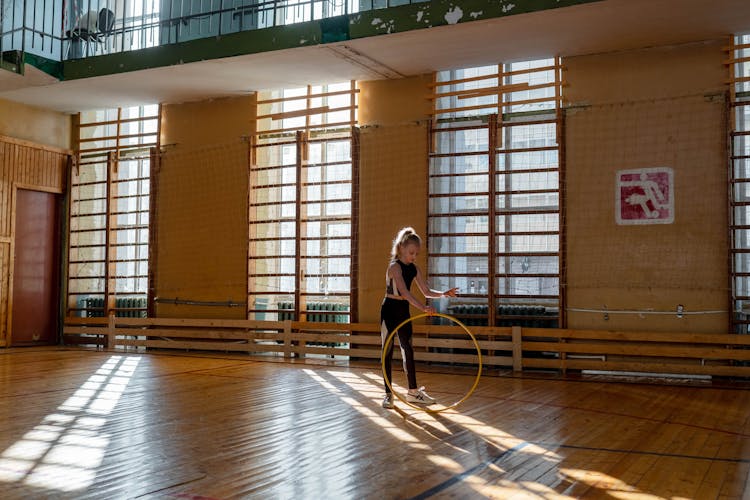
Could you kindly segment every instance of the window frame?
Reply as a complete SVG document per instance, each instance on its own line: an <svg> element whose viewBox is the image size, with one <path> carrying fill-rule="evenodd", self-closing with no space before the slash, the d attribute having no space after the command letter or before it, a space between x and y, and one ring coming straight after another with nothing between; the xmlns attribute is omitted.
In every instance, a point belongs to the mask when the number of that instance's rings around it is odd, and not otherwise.
<svg viewBox="0 0 750 500"><path fill-rule="evenodd" d="M742 212L750 210L750 196L741 192L750 190L750 34L741 34L730 37L729 54L729 108L727 124L730 145L729 158L729 232L730 246L729 251L730 307L729 324L730 332L750 334L750 217ZM739 170L744 170L745 175L739 175Z"/></svg>
<svg viewBox="0 0 750 500"><path fill-rule="evenodd" d="M358 316L356 259L358 240L359 131L356 127L357 96L359 91L354 80L329 90L330 85L273 91L261 94L257 102L257 130L251 139L250 183L248 222L248 283L247 318L264 318L267 313L282 319L346 322L355 322ZM344 159L328 158L326 144L348 141L349 157ZM272 259L269 249L276 247L280 252L285 244L287 250L277 257L277 270L257 271L258 261ZM324 180L326 170L351 164L351 170L347 179ZM322 246L333 240L349 241L349 253L330 254ZM328 198L324 194L333 186L348 186L349 196ZM338 279L349 279L348 291L328 290L329 283ZM349 224L349 234L330 236L325 228L332 228L342 223ZM275 235L257 235L260 224L278 224ZM333 259L349 259L347 272L330 268ZM285 160L283 149L277 149L273 165L266 159L274 156L274 148L289 148L294 154L294 162ZM323 213L341 203L349 205L348 214ZM304 284L312 279L326 281L325 289L317 290ZM294 271L281 272L281 259L293 259ZM309 224L321 224L317 236L303 231ZM307 264L317 261L322 265L319 272L307 273ZM262 207L278 211L277 217L263 218ZM317 253L307 253L305 246L316 242L320 245ZM321 149L319 161L311 160L312 150L319 144ZM294 234L283 234L283 223L293 223ZM317 313L319 304L329 305L334 313ZM276 291L270 281L263 283L262 278L280 277ZM343 311L335 298L345 298L348 303ZM309 208L321 210L318 215L306 213ZM286 279L289 289L282 289L282 279ZM275 308L267 302L274 297L277 302ZM274 183L260 180L275 177ZM320 194L307 197L317 189ZM281 301L283 295L290 299Z"/></svg>
<svg viewBox="0 0 750 500"><path fill-rule="evenodd" d="M158 160L161 114L161 105L143 105L79 113L77 117L76 160L70 181L70 207L68 215L68 226L66 316L108 316L112 313L118 316L149 316L152 308L153 293L151 212L153 200L151 171ZM97 227L81 228L73 220L85 217L101 218ZM96 290L82 290L72 284L78 280L99 280ZM133 241L118 242L118 236L123 232L135 231ZM91 264L102 268L88 276L81 274L81 270ZM86 238L85 233L102 233L101 242ZM133 280L131 291L120 290L123 280ZM121 176L124 167L129 170L134 166L136 170L135 176ZM94 175L94 180L81 182L81 178L86 170ZM80 194L82 190L95 190L97 185L101 192L92 196ZM97 210L87 211L81 203L100 204ZM122 193L124 185L130 187L134 182L136 193ZM132 248L133 258L117 255ZM87 259L86 252L94 253L98 249L99 257ZM118 207L122 204L135 204L135 209ZM122 272L121 267L133 267L132 272ZM83 257L73 258L76 251L82 251ZM128 131L135 126L136 131Z"/></svg>
<svg viewBox="0 0 750 500"><path fill-rule="evenodd" d="M452 300L447 310L460 316L470 324L485 324L489 326L506 326L508 314L501 306L542 301L557 310L554 318L543 317L542 325L565 325L564 205L564 162L561 60L556 58L435 73L433 84L433 108L430 128L428 234L430 262L437 263L437 259L466 259L466 272L458 272L452 263L446 273L429 266L428 275L431 282L444 281L438 287L460 287L460 298ZM530 145L524 148L513 147L511 139L515 127L554 125L554 145ZM486 133L486 138L478 148L459 152L454 140L447 153L440 148L439 135L472 130ZM453 208L442 213L434 208L435 199L457 196L485 196L487 204L457 215ZM524 257L557 259L556 272L517 273L510 270L509 259ZM557 157L556 166L514 169L510 166L514 153L542 154L546 151L554 151ZM483 177L486 183L485 191L460 190L459 184L451 185L450 193L435 193L434 180L440 177L456 178ZM518 279L531 277L542 281L548 279L556 280L556 294L523 294L510 292ZM512 217L541 215L556 219L556 229L515 230L510 226ZM475 162L481 170L459 173L436 173L441 158L467 158L472 156L478 158ZM433 225L437 218L464 217L475 217L478 225L474 231L436 231ZM518 190L507 183L520 174L528 176L530 183L533 176L557 175L554 187ZM557 243L555 251L519 251L513 248L513 239L536 238ZM442 250L444 243L439 238L477 238L476 251ZM519 196L556 198L555 209L550 209L549 201L537 207L520 208L514 200ZM546 81L534 82L534 74L550 71L554 76ZM482 217L486 217L486 231L481 229ZM467 77L460 75L465 71L477 73ZM480 241L482 234L486 235L486 246ZM481 260L486 256L486 271Z"/></svg>

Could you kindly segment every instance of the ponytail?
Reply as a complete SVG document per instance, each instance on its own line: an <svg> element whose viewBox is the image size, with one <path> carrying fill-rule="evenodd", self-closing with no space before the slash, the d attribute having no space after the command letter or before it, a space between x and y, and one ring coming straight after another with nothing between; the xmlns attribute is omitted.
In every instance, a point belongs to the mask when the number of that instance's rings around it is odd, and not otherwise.
<svg viewBox="0 0 750 500"><path fill-rule="evenodd" d="M391 260L393 261L397 260L401 249L408 244L412 243L421 246L422 240L412 227L404 227L397 234L393 242L391 253Z"/></svg>

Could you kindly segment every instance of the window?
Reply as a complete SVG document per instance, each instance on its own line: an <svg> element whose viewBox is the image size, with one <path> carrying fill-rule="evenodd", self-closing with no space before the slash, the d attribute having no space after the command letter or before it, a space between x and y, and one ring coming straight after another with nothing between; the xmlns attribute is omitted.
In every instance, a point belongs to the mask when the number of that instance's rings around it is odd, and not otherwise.
<svg viewBox="0 0 750 500"><path fill-rule="evenodd" d="M306 319L310 321L348 322L352 314L353 290L352 256L355 251L352 227L355 223L357 154L355 146L356 102L357 90L353 82L260 93L258 103L258 132L252 147L248 267L249 277L248 317L252 319Z"/></svg>
<svg viewBox="0 0 750 500"><path fill-rule="evenodd" d="M160 34L162 44L174 43L237 32L306 22L351 14L361 10L360 3L354 0L327 1L285 0L274 2L264 2L256 0L234 0L222 4L206 2L199 0L171 0L161 3L161 9L154 11L153 15L159 17L159 21L143 22L141 27L131 22L133 33L143 29L157 30Z"/></svg>
<svg viewBox="0 0 750 500"><path fill-rule="evenodd" d="M460 287L461 299L452 305L452 312L474 324L502 325L513 315L532 315L549 327L559 321L561 303L560 200L560 64L558 59L540 60L436 73L429 176L429 276L436 289Z"/></svg>
<svg viewBox="0 0 750 500"><path fill-rule="evenodd" d="M750 309L750 35L735 36L730 51L733 75L730 85L730 97L732 113L730 134L731 138L731 169L730 173L731 183L732 209L730 213L732 278L733 283L732 300L735 314L732 315L733 331L740 333L748 333Z"/></svg>
<svg viewBox="0 0 750 500"><path fill-rule="evenodd" d="M106 316L112 311L121 316L145 316L147 308L149 236L149 186L151 158L151 148L158 147L159 106L152 105L88 112L79 114L78 163L72 174L69 231L68 315L77 316Z"/></svg>

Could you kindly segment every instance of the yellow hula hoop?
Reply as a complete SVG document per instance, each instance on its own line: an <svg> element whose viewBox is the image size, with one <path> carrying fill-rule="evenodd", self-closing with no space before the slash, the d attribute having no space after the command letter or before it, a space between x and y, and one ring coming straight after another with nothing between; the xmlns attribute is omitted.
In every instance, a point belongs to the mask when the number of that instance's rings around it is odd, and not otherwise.
<svg viewBox="0 0 750 500"><path fill-rule="evenodd" d="M385 383L392 393L403 403L415 409L431 413L438 413L455 408L471 396L476 389L482 373L482 357L480 347L476 338L463 323L448 314L437 313L424 313L410 317L405 320L392 330L386 338L383 344L383 348L381 354L381 367ZM388 346L393 342L395 334L406 324L415 320L428 316L441 317L450 320L462 328L469 336L473 342L477 352L478 358L478 363L477 374L470 389L462 398L450 405L439 409L431 409L410 403L393 389L391 382L386 375L385 362L385 357Z"/></svg>

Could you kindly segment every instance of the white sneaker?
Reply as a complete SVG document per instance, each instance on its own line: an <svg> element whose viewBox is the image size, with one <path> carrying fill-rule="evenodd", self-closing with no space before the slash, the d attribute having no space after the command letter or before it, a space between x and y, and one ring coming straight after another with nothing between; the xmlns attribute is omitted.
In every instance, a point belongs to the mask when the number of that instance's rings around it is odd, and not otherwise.
<svg viewBox="0 0 750 500"><path fill-rule="evenodd" d="M420 387L416 394L408 393L406 398L407 402L413 403L424 404L429 405L435 403L436 400L425 392L424 387Z"/></svg>
<svg viewBox="0 0 750 500"><path fill-rule="evenodd" d="M388 409L393 409L394 407L393 398L392 394L386 394L384 398L382 403L382 407Z"/></svg>

